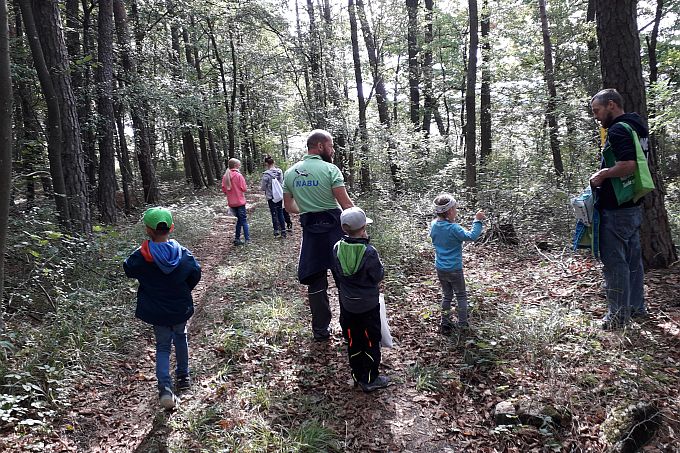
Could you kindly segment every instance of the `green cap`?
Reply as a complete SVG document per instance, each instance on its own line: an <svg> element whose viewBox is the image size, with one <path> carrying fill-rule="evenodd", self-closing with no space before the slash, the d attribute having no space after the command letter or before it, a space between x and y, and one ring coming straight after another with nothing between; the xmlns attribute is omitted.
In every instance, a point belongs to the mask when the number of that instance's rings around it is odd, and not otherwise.
<svg viewBox="0 0 680 453"><path fill-rule="evenodd" d="M152 229L157 230L160 223L166 223L166 228L169 229L172 227L173 223L172 215L170 211L164 208L160 207L154 207L146 210L144 214L143 219L145 225Z"/></svg>

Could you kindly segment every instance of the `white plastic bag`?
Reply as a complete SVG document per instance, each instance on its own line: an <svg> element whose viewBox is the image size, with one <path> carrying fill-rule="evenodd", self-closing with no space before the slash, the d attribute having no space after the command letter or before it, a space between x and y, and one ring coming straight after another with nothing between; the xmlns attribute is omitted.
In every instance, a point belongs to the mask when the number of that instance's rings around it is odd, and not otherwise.
<svg viewBox="0 0 680 453"><path fill-rule="evenodd" d="M271 184L272 188L272 197L273 202L277 203L283 199L283 189L280 183L277 178L272 178Z"/></svg>
<svg viewBox="0 0 680 453"><path fill-rule="evenodd" d="M577 221L581 221L586 226L590 226L593 220L594 202L594 198L590 187L587 187L580 195L571 199L571 205L573 208Z"/></svg>
<svg viewBox="0 0 680 453"><path fill-rule="evenodd" d="M381 346L387 348L393 348L393 340L391 335L389 326L387 320L385 303L384 298L384 294L381 293L379 296L380 312L381 324Z"/></svg>

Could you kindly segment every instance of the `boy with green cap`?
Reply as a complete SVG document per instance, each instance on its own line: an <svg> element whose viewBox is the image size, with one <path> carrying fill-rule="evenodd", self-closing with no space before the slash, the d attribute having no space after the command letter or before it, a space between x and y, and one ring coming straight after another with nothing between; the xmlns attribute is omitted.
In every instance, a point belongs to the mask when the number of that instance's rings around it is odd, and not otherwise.
<svg viewBox="0 0 680 453"><path fill-rule="evenodd" d="M366 230L366 225L372 222L359 207L351 207L341 212L340 221L343 230L346 234L334 247L335 264L332 270L338 289L340 304L340 323L348 348L349 361L355 386L359 385L364 392L368 393L389 386L389 378L378 373L381 359L380 342L382 337L379 298L379 285L384 277L384 269L377 250L369 244L369 239Z"/></svg>
<svg viewBox="0 0 680 453"><path fill-rule="evenodd" d="M126 276L140 280L137 297L136 317L147 323L153 325L156 343L156 374L158 382L159 402L167 410L175 407L177 399L172 389L172 380L170 374L170 357L172 345L175 345L176 368L175 373L176 390L187 390L190 386L189 356L186 325L194 310L191 292L201 279L201 268L188 249L168 237L174 228L171 211L156 206L145 211L143 219L149 240L145 240L140 247L127 258L123 264Z"/></svg>

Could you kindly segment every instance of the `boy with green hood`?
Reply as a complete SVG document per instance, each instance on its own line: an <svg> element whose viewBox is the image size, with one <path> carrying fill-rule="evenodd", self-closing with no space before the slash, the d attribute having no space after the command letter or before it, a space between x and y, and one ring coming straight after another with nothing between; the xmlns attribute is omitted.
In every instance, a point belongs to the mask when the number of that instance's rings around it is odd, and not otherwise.
<svg viewBox="0 0 680 453"><path fill-rule="evenodd" d="M373 221L367 218L363 210L357 207L351 207L343 211L340 217L341 226L346 235L334 245L334 254L335 264L332 272L338 288L340 303L340 322L348 348L348 355L354 383L367 393L389 386L389 379L385 376L379 375L379 367L381 359L380 345L381 335L381 324L379 300L379 284L384 276L384 269L377 251L369 242L365 226Z"/></svg>

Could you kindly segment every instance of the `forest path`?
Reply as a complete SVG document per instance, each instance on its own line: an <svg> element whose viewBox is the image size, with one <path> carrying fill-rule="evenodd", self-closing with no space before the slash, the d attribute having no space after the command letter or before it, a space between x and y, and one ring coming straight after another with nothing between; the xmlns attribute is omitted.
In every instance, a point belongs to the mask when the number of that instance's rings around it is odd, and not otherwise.
<svg viewBox="0 0 680 453"><path fill-rule="evenodd" d="M245 247L232 247L234 218L219 210L211 232L192 250L202 266L204 276L194 293L197 308L189 328L193 385L174 412L159 409L155 387L153 335L149 331L131 344L136 346L123 361L83 382L69 415L75 430L62 430L50 445L52 451L119 452L214 451L338 451L374 452L541 451L553 448L601 449L600 427L608 409L630 397L658 401L666 422L657 445L673 445L673 432L679 429L673 410L680 393L680 309L677 297L680 269L650 272L646 278L653 317L624 332L601 332L591 321L600 317L605 307L600 288L601 274L593 261L559 251L549 252L475 244L465 248L466 277L470 294L472 331L463 336L443 337L437 333L439 286L432 270L430 253L403 264L400 275L389 269L385 295L396 348L383 350L383 372L392 378L391 387L366 395L352 386L344 343L338 323L337 297L332 282L333 336L328 343L312 342L305 287L297 283L296 268L301 233L296 217L292 237L274 240L266 200L252 195L249 215L252 243ZM497 402L522 397L567 407L573 416L571 423L558 432L528 427L498 430L493 421L493 410Z"/></svg>

